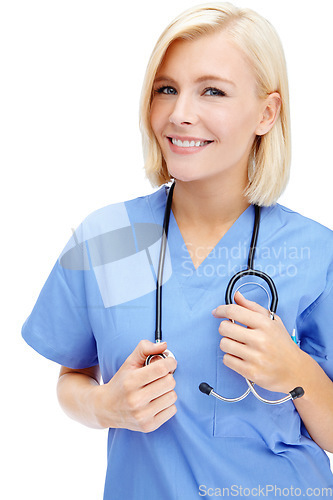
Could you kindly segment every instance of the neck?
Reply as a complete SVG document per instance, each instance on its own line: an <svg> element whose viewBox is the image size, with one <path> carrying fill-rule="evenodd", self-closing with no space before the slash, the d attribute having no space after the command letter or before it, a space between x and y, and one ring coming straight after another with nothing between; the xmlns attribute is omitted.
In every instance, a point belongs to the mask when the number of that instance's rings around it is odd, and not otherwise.
<svg viewBox="0 0 333 500"><path fill-rule="evenodd" d="M207 232L216 230L217 228L228 226L234 222L250 205L244 194L245 183L236 183L226 186L223 182L203 180L187 182L176 180L172 203L172 210L177 222L189 227L201 229L204 227Z"/></svg>

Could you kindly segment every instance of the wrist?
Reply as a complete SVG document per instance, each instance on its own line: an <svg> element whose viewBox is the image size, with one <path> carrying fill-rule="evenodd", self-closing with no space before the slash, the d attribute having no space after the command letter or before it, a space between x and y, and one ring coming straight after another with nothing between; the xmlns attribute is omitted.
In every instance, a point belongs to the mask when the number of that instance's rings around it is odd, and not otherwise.
<svg viewBox="0 0 333 500"><path fill-rule="evenodd" d="M92 387L88 396L92 414L96 424L96 428L104 429L110 427L107 422L106 415L105 392L105 388L104 384Z"/></svg>
<svg viewBox="0 0 333 500"><path fill-rule="evenodd" d="M283 382L282 392L288 393L297 387L304 387L307 372L309 368L308 363L313 359L295 345L293 354L289 360L288 364L285 368L284 375L286 375L282 378Z"/></svg>
<svg viewBox="0 0 333 500"><path fill-rule="evenodd" d="M308 393L310 388L309 383L311 384L312 377L311 375L317 364L310 355L300 349L299 348L293 364L292 376L289 382L289 390L288 392L292 390L297 387L302 387L304 391L304 397Z"/></svg>

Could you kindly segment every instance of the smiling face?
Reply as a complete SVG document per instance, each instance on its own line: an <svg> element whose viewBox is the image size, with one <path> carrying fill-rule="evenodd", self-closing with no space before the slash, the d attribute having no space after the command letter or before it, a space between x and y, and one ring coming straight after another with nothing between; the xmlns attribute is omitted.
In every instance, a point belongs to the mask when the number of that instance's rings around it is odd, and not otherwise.
<svg viewBox="0 0 333 500"><path fill-rule="evenodd" d="M245 187L247 180L247 164L252 145L256 136L266 132L267 120L272 118L271 113L267 112L264 100L258 97L255 77L243 54L231 41L224 31L193 40L177 40L171 44L155 77L151 110L151 126L159 144L170 175L176 179L185 181L198 180L231 174L236 179Z"/></svg>

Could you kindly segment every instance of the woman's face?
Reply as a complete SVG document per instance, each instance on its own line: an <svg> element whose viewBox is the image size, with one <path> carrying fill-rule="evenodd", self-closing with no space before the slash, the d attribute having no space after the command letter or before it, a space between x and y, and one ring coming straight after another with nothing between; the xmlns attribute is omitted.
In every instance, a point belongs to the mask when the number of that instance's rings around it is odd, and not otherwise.
<svg viewBox="0 0 333 500"><path fill-rule="evenodd" d="M230 41L224 32L214 34L202 37L194 41L177 40L170 46L155 78L153 89L153 98L151 110L151 125L160 146L170 174L174 178L185 181L198 180L231 172L247 183L247 163L251 148L256 135L260 135L264 110L264 100L257 97L255 77L242 52Z"/></svg>

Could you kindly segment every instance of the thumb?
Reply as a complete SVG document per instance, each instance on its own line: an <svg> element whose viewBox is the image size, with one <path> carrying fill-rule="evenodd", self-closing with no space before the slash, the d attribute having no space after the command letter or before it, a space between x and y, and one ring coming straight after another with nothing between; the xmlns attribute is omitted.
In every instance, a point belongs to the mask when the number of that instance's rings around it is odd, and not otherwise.
<svg viewBox="0 0 333 500"><path fill-rule="evenodd" d="M234 294L234 299L237 304L243 307L252 311L257 312L263 315L267 316L267 309L263 307L255 302L247 299L238 291Z"/></svg>
<svg viewBox="0 0 333 500"><path fill-rule="evenodd" d="M142 367L144 364L147 357L152 354L160 354L164 352L167 347L167 343L165 342L158 343L154 343L148 340L141 340L134 350L129 356L125 362L125 364L129 365L135 368Z"/></svg>

